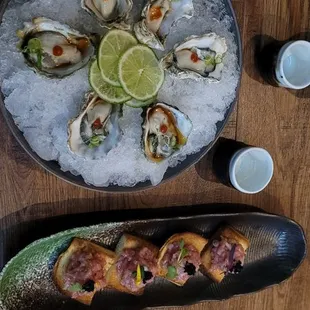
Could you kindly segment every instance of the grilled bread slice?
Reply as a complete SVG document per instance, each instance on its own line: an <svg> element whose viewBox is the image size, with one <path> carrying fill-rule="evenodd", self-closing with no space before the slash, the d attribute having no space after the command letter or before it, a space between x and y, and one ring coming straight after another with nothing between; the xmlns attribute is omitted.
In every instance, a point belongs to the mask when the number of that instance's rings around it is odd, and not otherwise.
<svg viewBox="0 0 310 310"><path fill-rule="evenodd" d="M208 242L208 240L197 234L189 232L185 232L183 233L179 233L174 235L169 238L161 248L159 254L158 264L159 272L159 276L163 277L167 279L171 282L179 286L183 286L186 282L186 281L175 280L167 278L168 269L161 266L161 263L168 248L168 245L173 243L176 242L181 242L181 240L183 240L185 245L187 244L191 245L196 248L199 253L204 249Z"/></svg>
<svg viewBox="0 0 310 310"><path fill-rule="evenodd" d="M157 257L159 249L151 243L145 240L138 237L127 234L124 234L121 238L117 245L116 249L116 253L117 257L115 262L109 270L107 274L107 278L108 286L117 290L127 293L135 295L142 295L144 291L143 287L137 291L133 291L121 284L121 280L119 277L117 270L117 263L118 259L122 253L126 249L135 249L143 247L146 247L153 252L155 257Z"/></svg>
<svg viewBox="0 0 310 310"><path fill-rule="evenodd" d="M202 253L201 258L202 261L201 268L202 273L208 276L214 281L218 283L219 283L224 279L225 275L224 271L218 270L210 270L212 264L211 251L212 247L212 243L211 240L209 244L206 248ZM221 237L221 236L227 239L233 240L237 243L241 245L245 252L248 248L250 243L248 239L239 232L232 228L233 227L226 226L215 233L215 234L210 240L216 239Z"/></svg>
<svg viewBox="0 0 310 310"><path fill-rule="evenodd" d="M105 262L103 267L104 271L104 278L106 273L113 263L116 257L115 253L100 246L92 242L82 239L78 238L74 238L66 251L60 255L53 269L53 280L60 292L78 301L87 305L90 305L92 300L95 293L103 288L101 284L95 281L93 291L87 292L89 291L82 290L81 293L76 294L79 289L66 288L65 279L66 269L68 265L73 254L80 251L87 252L98 253L104 258Z"/></svg>

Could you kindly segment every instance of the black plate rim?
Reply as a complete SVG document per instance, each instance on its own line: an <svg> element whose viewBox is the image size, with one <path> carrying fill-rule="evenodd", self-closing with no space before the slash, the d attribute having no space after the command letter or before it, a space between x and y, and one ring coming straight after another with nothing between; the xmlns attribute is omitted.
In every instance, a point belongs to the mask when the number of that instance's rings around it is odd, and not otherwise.
<svg viewBox="0 0 310 310"><path fill-rule="evenodd" d="M158 184L154 186L150 181L140 182L133 187L126 187L114 185L110 185L107 187L99 187L86 183L81 176L75 176L69 172L62 171L58 163L54 161L46 161L39 157L32 149L24 137L22 133L15 124L11 115L5 108L3 95L0 89L0 109L11 132L15 138L30 157L38 164L51 174L72 185L82 188L99 192L114 193L125 193L138 192L154 188L175 178L190 168L203 158L210 150L216 142L222 132L228 121L237 103L240 88L242 73L242 65L243 61L242 56L242 45L240 31L236 16L232 5L231 0L224 0L227 4L230 12L226 12L233 18L232 27L237 45L237 51L239 70L240 70L238 83L237 85L235 98L228 109L225 114L224 120L222 121L217 123L217 131L216 135L213 141L199 151L197 154L189 155L194 157L188 160L189 156L182 162L189 161L182 166L184 167L179 167L178 171L169 176L164 175L163 180ZM0 12L4 11L9 0L4 0L5 3ZM175 168L169 168L168 171Z"/></svg>

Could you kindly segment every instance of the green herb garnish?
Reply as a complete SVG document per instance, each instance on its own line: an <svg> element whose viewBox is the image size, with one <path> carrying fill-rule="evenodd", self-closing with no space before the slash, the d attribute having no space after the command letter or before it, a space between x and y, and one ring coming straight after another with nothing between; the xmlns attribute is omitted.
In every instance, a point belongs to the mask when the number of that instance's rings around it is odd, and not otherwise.
<svg viewBox="0 0 310 310"><path fill-rule="evenodd" d="M29 40L27 46L23 49L23 53L32 54L36 54L37 58L37 66L38 68L42 68L42 59L43 51L42 47L41 42L39 39L35 38Z"/></svg>
<svg viewBox="0 0 310 310"><path fill-rule="evenodd" d="M89 141L89 145L88 143L89 148L92 148L100 146L100 144L101 144L103 140L103 136L99 135L95 135L91 137Z"/></svg>
<svg viewBox="0 0 310 310"><path fill-rule="evenodd" d="M216 57L209 55L207 55L205 59L205 64L207 65L211 65L216 66L216 64L218 64L222 63L222 57L224 56L220 55L217 55Z"/></svg>
<svg viewBox="0 0 310 310"><path fill-rule="evenodd" d="M207 65L211 65L215 66L216 62L215 61L215 57L208 55L207 55L205 59L205 64Z"/></svg>
<svg viewBox="0 0 310 310"><path fill-rule="evenodd" d="M222 56L223 55L217 55L215 59L215 64L219 64L222 63L222 59L223 61Z"/></svg>
<svg viewBox="0 0 310 310"><path fill-rule="evenodd" d="M138 280L139 283L140 281L140 280L144 280L145 278L145 273L144 266L138 265L137 267L137 270L132 272L132 276ZM138 274L138 266L140 267L139 268L140 274ZM140 278L141 276L141 279Z"/></svg>
<svg viewBox="0 0 310 310"><path fill-rule="evenodd" d="M68 290L72 292L78 292L83 290L82 285L79 283L75 283L73 284L70 286L69 286Z"/></svg>
<svg viewBox="0 0 310 310"><path fill-rule="evenodd" d="M141 283L142 282L143 282L145 274L144 269L144 267L139 264L137 266L137 270L131 274L135 275L135 279L136 285L140 285Z"/></svg>
<svg viewBox="0 0 310 310"><path fill-rule="evenodd" d="M170 144L173 149L176 145L177 143L177 140L175 136L172 136L171 139Z"/></svg>
<svg viewBox="0 0 310 310"><path fill-rule="evenodd" d="M141 279L143 280L145 278L145 274L144 267L140 265L141 275Z"/></svg>
<svg viewBox="0 0 310 310"><path fill-rule="evenodd" d="M170 279L174 279L176 277L177 273L176 267L172 266L168 266L168 271L166 275L167 278Z"/></svg>
<svg viewBox="0 0 310 310"><path fill-rule="evenodd" d="M188 250L185 248L184 247L185 244L183 238L180 242L180 253L178 258L178 262L179 262L188 254Z"/></svg>
<svg viewBox="0 0 310 310"><path fill-rule="evenodd" d="M158 146L159 140L158 142L158 138L155 134L151 134L149 137L149 147L152 153L155 153Z"/></svg>

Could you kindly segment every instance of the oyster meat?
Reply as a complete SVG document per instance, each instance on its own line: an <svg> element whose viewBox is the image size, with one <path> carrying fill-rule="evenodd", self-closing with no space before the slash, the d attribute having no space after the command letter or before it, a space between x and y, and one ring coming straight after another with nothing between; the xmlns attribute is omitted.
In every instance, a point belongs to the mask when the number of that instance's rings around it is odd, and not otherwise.
<svg viewBox="0 0 310 310"><path fill-rule="evenodd" d="M214 33L210 33L202 36L194 36L190 37L180 44L175 46L173 50L162 59L162 66L169 72L176 75L181 78L206 78L210 80L217 81L221 80L222 71L224 66L223 61L227 48L225 38L220 37Z"/></svg>
<svg viewBox="0 0 310 310"><path fill-rule="evenodd" d="M186 143L192 129L192 123L188 117L176 108L175 108L163 103L158 103L147 109L146 114L146 118L143 127L144 130L143 135L143 146L146 157L151 161L156 162L160 162L168 158L173 154L181 149Z"/></svg>
<svg viewBox="0 0 310 310"><path fill-rule="evenodd" d="M194 13L194 9L192 0L151 0L146 6L143 10L142 15L142 20L134 25L134 31L137 38L140 42L158 50L164 50L165 40L169 33L171 28L175 23L178 20L184 17L187 18L191 18Z"/></svg>
<svg viewBox="0 0 310 310"><path fill-rule="evenodd" d="M39 72L48 76L60 78L69 75L75 71L86 65L91 58L95 54L95 49L89 37L80 33L77 31L72 29L68 26L46 18L41 17L34 19L30 22L25 23L24 29L17 32L20 39L19 45L28 65L34 68Z"/></svg>
<svg viewBox="0 0 310 310"><path fill-rule="evenodd" d="M121 138L121 130L118 123L121 111L119 105L114 105L104 102L96 93L90 93L86 95L86 103L82 110L81 114L77 118L70 121L68 126L69 136L68 143L71 150L74 153L85 157L96 158L108 153L111 149L115 147Z"/></svg>
<svg viewBox="0 0 310 310"><path fill-rule="evenodd" d="M132 0L82 0L81 3L82 8L88 12L94 15L102 26L116 27L126 20L132 8L133 4ZM124 24L121 28L126 28Z"/></svg>

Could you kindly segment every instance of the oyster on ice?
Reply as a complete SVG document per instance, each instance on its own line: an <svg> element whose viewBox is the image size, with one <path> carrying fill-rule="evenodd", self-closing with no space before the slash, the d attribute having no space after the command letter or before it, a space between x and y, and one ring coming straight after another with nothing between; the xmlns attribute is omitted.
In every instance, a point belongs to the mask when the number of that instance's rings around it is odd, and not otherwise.
<svg viewBox="0 0 310 310"><path fill-rule="evenodd" d="M200 36L192 36L188 38L182 43L175 46L173 50L162 59L162 65L167 71L181 78L206 78L210 80L217 81L221 80L222 71L224 66L223 61L227 48L225 38L220 37L214 33L210 33Z"/></svg>
<svg viewBox="0 0 310 310"><path fill-rule="evenodd" d="M82 8L88 12L94 15L102 26L106 26L110 28L111 27L120 25L128 16L131 10L132 10L133 2L132 0L82 0L81 3ZM122 26L125 27L125 25Z"/></svg>
<svg viewBox="0 0 310 310"><path fill-rule="evenodd" d="M134 25L134 31L137 38L140 42L147 45L152 48L160 50L164 50L165 40L169 33L171 28L175 23L178 20L184 17L188 19L192 17L194 13L194 9L192 0L152 0L144 7L142 14L142 20Z"/></svg>
<svg viewBox="0 0 310 310"><path fill-rule="evenodd" d="M90 93L86 95L86 103L82 110L81 114L76 118L70 121L68 126L69 136L68 143L70 148L73 153L86 157L97 158L107 153L118 144L122 134L119 124L120 110L120 105L113 105L104 101L95 93Z"/></svg>
<svg viewBox="0 0 310 310"><path fill-rule="evenodd" d="M60 78L71 74L75 71L86 65L91 58L95 54L95 49L89 37L73 29L68 26L46 18L41 17L35 18L30 22L25 23L24 29L16 32L20 39L19 46L25 58L28 65L34 68L39 72L48 76Z"/></svg>
<svg viewBox="0 0 310 310"><path fill-rule="evenodd" d="M158 103L147 109L146 114L146 118L143 127L144 130L143 135L143 146L146 157L151 161L156 162L160 162L168 158L173 154L181 149L187 142L187 140L192 130L192 123L186 115L177 109L166 104L162 103Z"/></svg>

